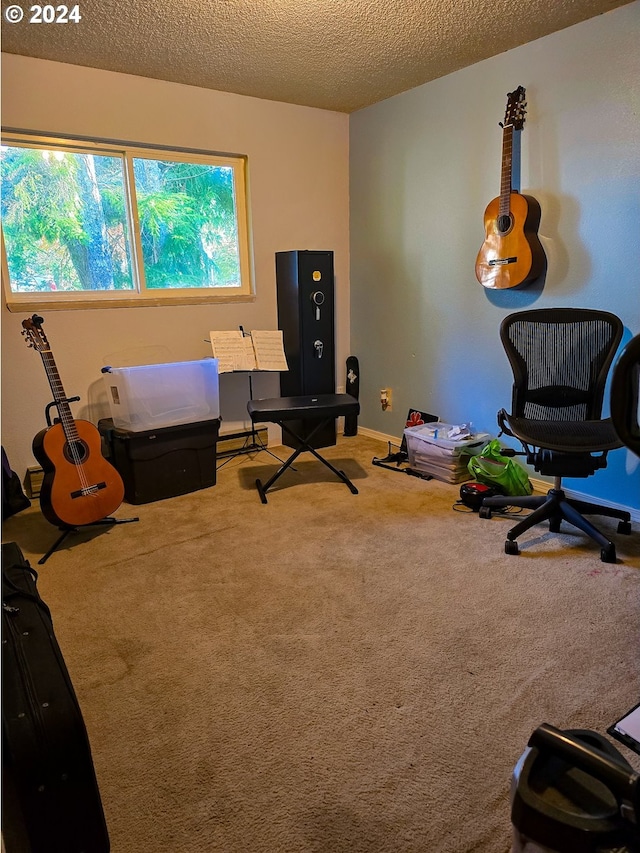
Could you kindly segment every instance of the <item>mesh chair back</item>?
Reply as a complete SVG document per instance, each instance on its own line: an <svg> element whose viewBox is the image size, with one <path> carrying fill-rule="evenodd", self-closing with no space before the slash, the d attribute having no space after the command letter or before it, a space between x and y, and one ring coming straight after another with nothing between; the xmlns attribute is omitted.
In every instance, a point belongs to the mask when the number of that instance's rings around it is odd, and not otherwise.
<svg viewBox="0 0 640 853"><path fill-rule="evenodd" d="M500 331L502 341L514 374L512 412L514 416L537 420L564 421L598 420L601 416L604 391L608 371L622 336L623 324L616 316L608 312L588 309L553 308L530 310L509 315L503 320Z"/></svg>
<svg viewBox="0 0 640 853"><path fill-rule="evenodd" d="M626 345L613 370L611 388L611 418L615 429L621 441L640 457L640 335L636 335Z"/></svg>

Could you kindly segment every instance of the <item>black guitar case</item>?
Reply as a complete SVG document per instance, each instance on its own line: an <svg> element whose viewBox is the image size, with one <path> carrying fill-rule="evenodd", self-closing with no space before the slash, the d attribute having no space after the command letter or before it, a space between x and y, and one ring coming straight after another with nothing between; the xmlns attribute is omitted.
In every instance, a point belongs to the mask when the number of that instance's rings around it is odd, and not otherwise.
<svg viewBox="0 0 640 853"><path fill-rule="evenodd" d="M358 399L359 397L359 363L357 357L351 356L346 359L346 393ZM344 436L357 436L357 415L346 415L344 425Z"/></svg>
<svg viewBox="0 0 640 853"><path fill-rule="evenodd" d="M36 587L37 574L25 560L16 542L2 545L2 832L6 853L108 853L110 844L86 729L74 689L54 633L49 609L40 597Z"/></svg>

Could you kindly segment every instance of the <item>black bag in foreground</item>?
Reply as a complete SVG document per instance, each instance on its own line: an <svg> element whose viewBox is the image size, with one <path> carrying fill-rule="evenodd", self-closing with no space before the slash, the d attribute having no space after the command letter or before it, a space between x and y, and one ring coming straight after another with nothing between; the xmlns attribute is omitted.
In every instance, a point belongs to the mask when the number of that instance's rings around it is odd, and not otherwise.
<svg viewBox="0 0 640 853"><path fill-rule="evenodd" d="M54 634L49 610L35 589L37 575L24 558L16 543L2 544L2 832L6 853L108 853L110 844L83 717L62 655Z"/></svg>
<svg viewBox="0 0 640 853"><path fill-rule="evenodd" d="M23 491L18 475L11 468L3 446L1 452L2 476L2 519L3 521L15 514L31 506L31 502L26 496Z"/></svg>

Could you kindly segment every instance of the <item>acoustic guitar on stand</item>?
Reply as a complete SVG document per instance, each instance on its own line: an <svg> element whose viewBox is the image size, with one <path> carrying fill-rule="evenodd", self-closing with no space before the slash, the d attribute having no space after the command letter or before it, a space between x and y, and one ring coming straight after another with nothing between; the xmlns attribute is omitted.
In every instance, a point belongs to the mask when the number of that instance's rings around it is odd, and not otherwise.
<svg viewBox="0 0 640 853"><path fill-rule="evenodd" d="M107 517L119 507L124 497L124 486L118 471L102 456L100 432L91 422L73 418L48 341L42 329L43 318L34 315L21 323L29 346L40 352L60 420L38 433L33 440L33 453L43 469L44 475L40 496L41 511L49 522L62 528L93 524Z"/></svg>
<svg viewBox="0 0 640 853"><path fill-rule="evenodd" d="M478 281L488 289L503 289L516 287L537 279L544 271L546 258L537 233L540 221L541 211L539 203L530 196L521 194L513 189L513 131L523 129L525 112L525 89L521 86L508 95L503 128L502 157L500 195L490 202L484 213L485 240L477 256L475 270Z"/></svg>

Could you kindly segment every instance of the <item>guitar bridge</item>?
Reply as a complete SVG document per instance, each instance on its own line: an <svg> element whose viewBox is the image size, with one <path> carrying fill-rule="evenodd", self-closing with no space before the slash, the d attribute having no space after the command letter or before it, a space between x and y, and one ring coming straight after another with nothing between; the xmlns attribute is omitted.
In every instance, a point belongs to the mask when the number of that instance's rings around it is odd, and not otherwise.
<svg viewBox="0 0 640 853"><path fill-rule="evenodd" d="M106 482L101 482L84 488L71 492L71 498L73 499L90 495L102 489L106 488L107 485Z"/></svg>
<svg viewBox="0 0 640 853"><path fill-rule="evenodd" d="M515 256L513 257L503 258L497 259L493 259L489 260L489 266L505 265L517 262L517 257Z"/></svg>

